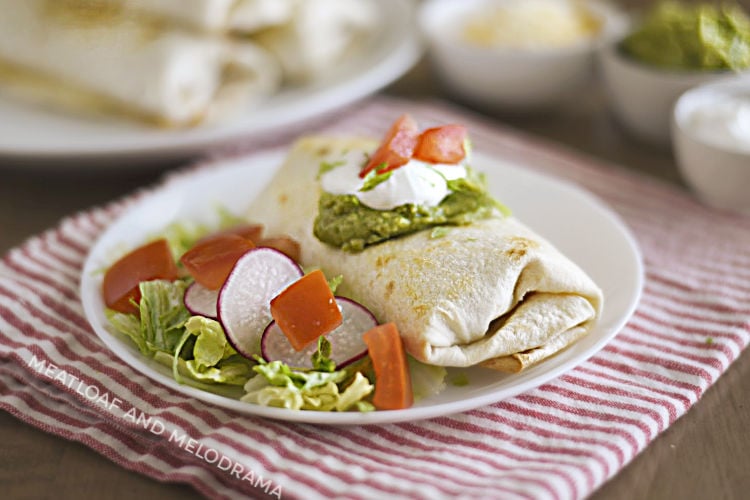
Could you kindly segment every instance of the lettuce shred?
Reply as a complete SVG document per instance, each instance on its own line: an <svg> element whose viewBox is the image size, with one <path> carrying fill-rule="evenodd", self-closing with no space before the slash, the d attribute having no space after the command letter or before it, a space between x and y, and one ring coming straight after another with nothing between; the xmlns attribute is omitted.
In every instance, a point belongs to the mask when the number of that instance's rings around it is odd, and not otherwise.
<svg viewBox="0 0 750 500"><path fill-rule="evenodd" d="M249 380L244 387L246 394L241 399L246 402L295 410L338 411L347 411L351 409L362 411L369 411L374 409L371 403L365 399L375 389L370 380L359 371L350 372L345 369L336 370L335 363L329 358L331 349L330 343L322 335L318 342L318 350L311 356L316 370L297 370L280 361L268 362L260 357L256 357L258 365L253 368L259 375Z"/></svg>
<svg viewBox="0 0 750 500"><path fill-rule="evenodd" d="M200 316L192 316L182 303L187 282L180 280L172 281L154 280L140 283L141 298L138 307L138 314L127 314L107 309L106 314L114 329L130 338L143 354L171 367L176 381L181 382L183 376L202 383L242 386L252 375L252 362L237 353L228 342L220 324L214 320Z"/></svg>
<svg viewBox="0 0 750 500"><path fill-rule="evenodd" d="M246 393L240 400L262 405L285 408L294 410L339 411L354 409L361 411L369 411L375 408L365 399L375 388L359 370L351 377L345 369L332 372L306 371L294 370L280 361L266 362L261 359L255 369L260 375L249 380L244 387Z"/></svg>
<svg viewBox="0 0 750 500"><path fill-rule="evenodd" d="M437 394L446 388L446 381L447 371L444 367L425 364L408 355L407 358L412 384L412 390L415 401L421 400Z"/></svg>
<svg viewBox="0 0 750 500"><path fill-rule="evenodd" d="M137 315L122 313L107 309L106 314L113 327L119 332L129 337L138 347L142 354L152 357L156 351L173 353L184 333L184 325L191 316L183 304L183 296L187 285L186 281L178 280L173 282L164 280L155 280L140 283L139 287L141 295Z"/></svg>

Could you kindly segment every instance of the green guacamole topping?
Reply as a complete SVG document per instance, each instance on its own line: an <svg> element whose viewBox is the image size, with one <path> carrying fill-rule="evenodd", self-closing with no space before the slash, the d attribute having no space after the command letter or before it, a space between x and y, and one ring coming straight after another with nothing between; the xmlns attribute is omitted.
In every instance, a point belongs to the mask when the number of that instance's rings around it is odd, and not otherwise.
<svg viewBox="0 0 750 500"><path fill-rule="evenodd" d="M726 3L721 5L701 4L688 5L673 1L663 1L647 14L638 28L621 43L623 51L639 61L668 69L709 70L739 70L750 68L750 18L738 4Z"/></svg>
<svg viewBox="0 0 750 500"><path fill-rule="evenodd" d="M322 192L319 202L319 212L314 222L313 234L321 241L349 252L358 252L371 245L433 227L466 225L475 221L502 214L509 215L508 209L491 197L487 191L483 177L469 170L469 175L465 178L447 182L452 192L448 195L435 207L430 207L407 204L399 206L391 210L377 210L363 205L355 195L338 195Z"/></svg>

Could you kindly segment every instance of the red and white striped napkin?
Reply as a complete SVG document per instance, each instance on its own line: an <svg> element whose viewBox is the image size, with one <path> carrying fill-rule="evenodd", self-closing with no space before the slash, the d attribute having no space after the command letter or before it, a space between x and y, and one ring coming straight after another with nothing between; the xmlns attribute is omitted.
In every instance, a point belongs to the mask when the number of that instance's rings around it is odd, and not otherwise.
<svg viewBox="0 0 750 500"><path fill-rule="evenodd" d="M541 172L573 180L610 204L634 232L644 255L647 280L643 297L632 319L606 348L584 364L549 383L511 399L465 413L411 423L358 427L331 427L286 423L240 415L177 394L141 375L110 353L89 328L79 301L78 283L85 255L97 237L136 197L73 216L8 253L0 265L0 407L38 428L83 443L120 465L160 480L187 482L209 497L232 498L242 495L308 499L323 498L544 498L565 499L585 497L624 466L653 439L690 408L740 354L750 337L750 219L707 209L679 189L539 142L440 103L415 103L378 97L349 112L328 129L379 135L399 113L409 112L422 121L468 123L477 151L517 160Z"/></svg>

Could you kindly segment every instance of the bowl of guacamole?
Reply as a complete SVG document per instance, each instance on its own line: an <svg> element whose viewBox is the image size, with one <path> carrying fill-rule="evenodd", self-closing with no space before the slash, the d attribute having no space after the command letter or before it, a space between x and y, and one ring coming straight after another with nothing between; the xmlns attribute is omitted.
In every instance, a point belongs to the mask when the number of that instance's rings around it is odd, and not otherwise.
<svg viewBox="0 0 750 500"><path fill-rule="evenodd" d="M600 68L610 108L618 123L632 135L646 142L665 148L670 146L670 125L673 106L679 96L693 87L750 72L750 15L735 3L689 3L667 0L655 5L641 16L634 18L629 31L624 38L604 48L600 53Z"/></svg>
<svg viewBox="0 0 750 500"><path fill-rule="evenodd" d="M728 2L719 5L713 4L686 4L674 1L665 1L659 3L649 11L637 26L620 44L620 50L631 59L663 69L696 71L742 71L750 68L750 16L737 4Z"/></svg>

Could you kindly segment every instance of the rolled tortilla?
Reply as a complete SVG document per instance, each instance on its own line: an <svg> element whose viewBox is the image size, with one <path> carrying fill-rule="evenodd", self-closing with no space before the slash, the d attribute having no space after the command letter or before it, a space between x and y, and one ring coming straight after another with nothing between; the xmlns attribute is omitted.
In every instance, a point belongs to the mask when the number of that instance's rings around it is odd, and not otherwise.
<svg viewBox="0 0 750 500"><path fill-rule="evenodd" d="M371 0L301 0L296 3L291 19L282 25L265 30L257 34L254 39L277 57L281 64L286 80L297 83L312 80L330 70L357 41L378 23L378 12Z"/></svg>
<svg viewBox="0 0 750 500"><path fill-rule="evenodd" d="M121 6L169 21L182 23L190 27L213 32L230 32L240 34L254 33L262 29L283 24L291 19L296 0L87 0L90 2Z"/></svg>
<svg viewBox="0 0 750 500"><path fill-rule="evenodd" d="M0 0L0 62L6 75L14 76L1 79L0 91L88 112L98 107L143 117L170 126L187 125L224 116L226 111L271 93L280 83L280 69L277 62L263 49L249 42L231 43L221 38L204 36L172 29L168 25L135 17L114 6L105 8L56 0Z"/></svg>
<svg viewBox="0 0 750 500"><path fill-rule="evenodd" d="M479 364L506 371L518 371L557 352L587 333L598 317L602 301L601 291L582 270L545 240L513 217L490 218L465 226L451 227L442 237L433 238L430 229L368 247L360 253L348 253L320 242L312 233L319 194L316 179L321 162L334 162L346 155L361 155L374 150L377 144L370 140L319 138L300 139L271 184L250 208L248 218L265 224L270 232L286 233L300 241L303 265L319 265L328 276L343 275L342 293L368 306L381 322L392 321L396 323L409 353L420 361L436 365L465 367Z"/></svg>

